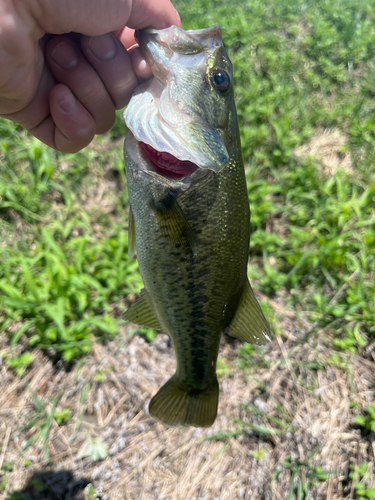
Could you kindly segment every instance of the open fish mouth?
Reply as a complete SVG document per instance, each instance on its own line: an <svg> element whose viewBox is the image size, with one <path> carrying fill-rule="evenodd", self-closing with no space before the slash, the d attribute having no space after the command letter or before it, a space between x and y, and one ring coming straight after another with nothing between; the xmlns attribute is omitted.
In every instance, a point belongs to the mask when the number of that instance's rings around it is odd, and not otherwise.
<svg viewBox="0 0 375 500"><path fill-rule="evenodd" d="M229 157L225 142L227 126L227 108L230 98L230 93L222 93L212 87L212 73L225 57L225 51L222 44L220 26L216 25L202 30L186 31L174 26L161 30L142 30L136 32L136 38L144 55L151 67L154 77L136 88L124 114L127 126L138 142L142 152L152 163L155 171L166 177L179 178L190 175L198 168L220 172L228 163ZM232 72L229 62L225 68L228 75ZM223 112L218 111L220 104Z"/></svg>
<svg viewBox="0 0 375 500"><path fill-rule="evenodd" d="M165 152L159 152L151 146L143 142L139 142L139 145L142 151L148 158L152 162L154 169L158 174L171 179L180 179L191 174L196 171L199 167L191 161L183 161L169 153Z"/></svg>

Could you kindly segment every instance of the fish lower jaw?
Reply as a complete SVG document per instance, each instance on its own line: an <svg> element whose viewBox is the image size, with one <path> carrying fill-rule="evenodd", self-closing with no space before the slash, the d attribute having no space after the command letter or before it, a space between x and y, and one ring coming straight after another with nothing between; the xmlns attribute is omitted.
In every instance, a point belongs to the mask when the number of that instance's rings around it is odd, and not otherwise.
<svg viewBox="0 0 375 500"><path fill-rule="evenodd" d="M171 154L166 152L159 152L151 146L143 142L139 141L139 144L143 152L152 163L157 173L162 176L175 179L184 177L190 175L198 169L197 165L189 161L184 161L177 158Z"/></svg>

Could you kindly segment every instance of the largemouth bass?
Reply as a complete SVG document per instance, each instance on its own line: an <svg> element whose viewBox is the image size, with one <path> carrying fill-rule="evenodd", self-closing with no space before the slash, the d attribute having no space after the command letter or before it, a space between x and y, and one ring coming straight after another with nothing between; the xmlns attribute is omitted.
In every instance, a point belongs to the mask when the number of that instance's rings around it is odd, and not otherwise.
<svg viewBox="0 0 375 500"><path fill-rule="evenodd" d="M139 298L125 314L127 320L167 332L172 340L177 360L176 372L150 401L149 413L163 423L169 425L211 426L216 417L219 393L216 368L221 333L226 330L230 335L251 343L263 344L270 340L269 328L247 278L250 228L250 214L232 84L232 65L222 43L220 25L205 29L186 31L175 26L162 30L143 30L136 32L136 38L153 71L154 78L138 87L125 112L125 119L129 129L124 148L130 205L129 236L129 251L132 256L136 250L144 286Z"/></svg>

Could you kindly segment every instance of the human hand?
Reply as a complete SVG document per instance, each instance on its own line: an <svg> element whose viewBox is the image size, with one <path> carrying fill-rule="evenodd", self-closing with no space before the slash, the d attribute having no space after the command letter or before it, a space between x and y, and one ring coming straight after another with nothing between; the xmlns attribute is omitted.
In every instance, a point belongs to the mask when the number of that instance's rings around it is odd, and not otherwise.
<svg viewBox="0 0 375 500"><path fill-rule="evenodd" d="M151 76L151 71L139 49L134 47L134 30L149 27L162 29L173 24L180 25L179 15L169 0L21 0L0 0L0 116L19 123L47 145L64 152L76 152L90 143L95 134L102 134L111 128L115 119L115 110L124 107L128 102L134 88L139 82Z"/></svg>

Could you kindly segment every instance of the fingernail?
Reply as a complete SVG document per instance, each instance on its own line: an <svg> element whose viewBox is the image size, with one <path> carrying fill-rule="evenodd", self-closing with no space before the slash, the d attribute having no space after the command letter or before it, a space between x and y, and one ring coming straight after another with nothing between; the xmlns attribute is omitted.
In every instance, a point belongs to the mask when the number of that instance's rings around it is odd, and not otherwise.
<svg viewBox="0 0 375 500"><path fill-rule="evenodd" d="M100 36L91 37L89 41L89 45L93 54L100 60L105 61L112 59L116 52L116 45L111 34L107 33L109 34L100 35Z"/></svg>
<svg viewBox="0 0 375 500"><path fill-rule="evenodd" d="M54 49L51 55L53 59L61 68L65 69L69 69L75 66L78 62L78 58L75 49L69 44L65 42L60 42Z"/></svg>
<svg viewBox="0 0 375 500"><path fill-rule="evenodd" d="M76 105L77 101L74 95L70 92L66 92L64 96L62 98L59 103L60 108L67 114L71 113L76 109Z"/></svg>

